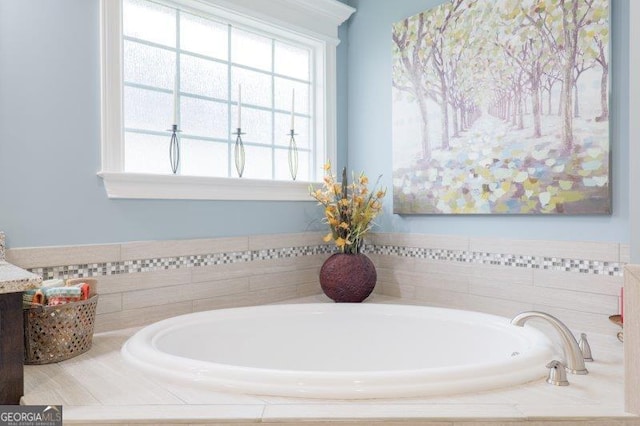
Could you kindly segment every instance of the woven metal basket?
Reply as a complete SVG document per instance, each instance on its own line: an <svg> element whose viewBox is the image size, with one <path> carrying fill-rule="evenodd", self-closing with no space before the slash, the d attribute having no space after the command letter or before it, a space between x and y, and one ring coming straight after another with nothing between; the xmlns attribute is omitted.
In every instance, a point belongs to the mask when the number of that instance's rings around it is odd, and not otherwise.
<svg viewBox="0 0 640 426"><path fill-rule="evenodd" d="M47 364L62 361L84 353L91 348L94 329L95 317L98 295L94 293L88 300L73 302L55 306L36 306L23 310L24 318L25 364ZM91 284L92 292L95 291L95 279Z"/></svg>

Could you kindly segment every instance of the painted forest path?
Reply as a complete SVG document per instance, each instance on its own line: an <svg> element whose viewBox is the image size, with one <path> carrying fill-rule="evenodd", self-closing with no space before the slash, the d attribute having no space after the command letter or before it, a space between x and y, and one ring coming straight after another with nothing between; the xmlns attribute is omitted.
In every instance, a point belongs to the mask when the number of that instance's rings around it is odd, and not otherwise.
<svg viewBox="0 0 640 426"><path fill-rule="evenodd" d="M511 123L483 113L459 138L451 139L448 149L434 149L428 162L417 163L413 171L406 171L398 181L402 187L402 195L398 198L398 202L411 204L416 211L429 211L429 205L434 212L445 213L577 213L585 211L599 211L605 214L609 209L607 194L608 180L608 149L600 143L592 122L576 135L580 145L575 152L565 152L560 141L559 117L549 116L541 138L532 138L532 128L526 126L522 129L514 129Z"/></svg>
<svg viewBox="0 0 640 426"><path fill-rule="evenodd" d="M491 149L500 147L504 148L507 144L511 148L516 148L532 152L538 149L544 149L546 146L551 151L558 142L556 138L548 134L540 138L532 138L530 135L532 130L528 128L518 129L510 122L488 114L484 114L475 120L470 128L460 133L460 137L452 140L450 146L453 148L459 147L467 150L487 152ZM500 152L496 150L496 155Z"/></svg>

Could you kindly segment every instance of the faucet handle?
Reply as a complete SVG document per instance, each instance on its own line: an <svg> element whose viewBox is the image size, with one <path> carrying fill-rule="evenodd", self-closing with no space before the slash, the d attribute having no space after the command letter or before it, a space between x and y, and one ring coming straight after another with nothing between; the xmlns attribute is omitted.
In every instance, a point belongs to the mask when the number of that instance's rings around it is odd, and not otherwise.
<svg viewBox="0 0 640 426"><path fill-rule="evenodd" d="M588 362L592 362L594 360L593 359L590 346L587 340L587 336L585 333L581 333L579 344L578 344L583 356L584 360Z"/></svg>
<svg viewBox="0 0 640 426"><path fill-rule="evenodd" d="M557 360L553 360L545 366L550 369L548 377L546 381L547 383L558 386L568 386L569 384L566 374L565 366L561 362Z"/></svg>

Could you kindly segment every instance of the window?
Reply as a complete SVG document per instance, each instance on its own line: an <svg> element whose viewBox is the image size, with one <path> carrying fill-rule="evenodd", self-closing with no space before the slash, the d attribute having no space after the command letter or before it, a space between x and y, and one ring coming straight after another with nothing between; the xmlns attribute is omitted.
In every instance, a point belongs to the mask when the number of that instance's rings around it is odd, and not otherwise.
<svg viewBox="0 0 640 426"><path fill-rule="evenodd" d="M222 0L195 1L102 0L102 48L103 92L102 175L109 196L119 198L244 199L308 200L307 183L321 179L323 162L335 159L335 53L337 26L352 13L353 9L334 0L243 0L230 3ZM170 163L169 146L172 124L178 125L180 162ZM243 157L237 149L237 129L241 120ZM292 123L295 130L295 147L290 144Z"/></svg>

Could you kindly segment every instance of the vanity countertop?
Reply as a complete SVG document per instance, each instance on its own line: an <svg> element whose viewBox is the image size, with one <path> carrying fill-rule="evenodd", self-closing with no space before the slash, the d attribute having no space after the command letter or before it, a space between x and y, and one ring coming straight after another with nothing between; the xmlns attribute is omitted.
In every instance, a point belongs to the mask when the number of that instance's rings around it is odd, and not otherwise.
<svg viewBox="0 0 640 426"><path fill-rule="evenodd" d="M35 274L29 272L21 268L0 259L0 294L20 292L39 287L42 281L41 277Z"/></svg>

